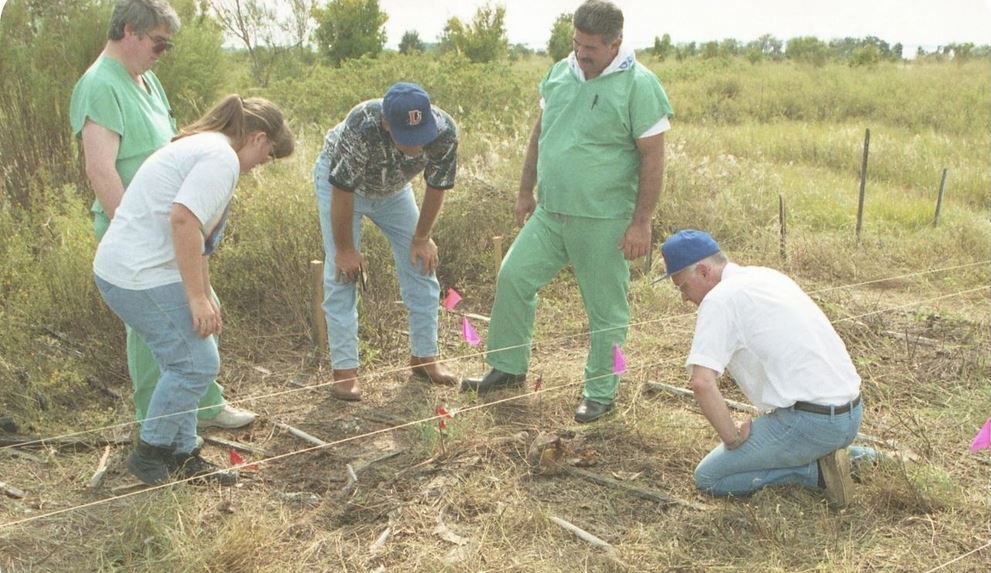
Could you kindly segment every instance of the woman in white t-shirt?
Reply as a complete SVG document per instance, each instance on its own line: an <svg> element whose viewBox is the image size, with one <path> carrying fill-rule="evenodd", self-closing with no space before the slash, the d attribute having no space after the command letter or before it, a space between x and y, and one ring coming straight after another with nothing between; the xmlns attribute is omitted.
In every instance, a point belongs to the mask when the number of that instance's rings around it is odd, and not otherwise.
<svg viewBox="0 0 991 573"><path fill-rule="evenodd" d="M219 372L220 361L215 336L223 330L220 310L212 296L208 259L220 241L239 174L247 171L271 158L288 157L294 150L294 138L278 108L268 100L230 95L143 162L129 186L97 250L93 268L98 289L110 309L145 340L155 357L161 371L137 445L128 460L128 469L147 485L166 482L172 472L180 479L208 474L222 483L233 483L234 475L219 473L200 457L196 444L196 410L201 396Z"/></svg>

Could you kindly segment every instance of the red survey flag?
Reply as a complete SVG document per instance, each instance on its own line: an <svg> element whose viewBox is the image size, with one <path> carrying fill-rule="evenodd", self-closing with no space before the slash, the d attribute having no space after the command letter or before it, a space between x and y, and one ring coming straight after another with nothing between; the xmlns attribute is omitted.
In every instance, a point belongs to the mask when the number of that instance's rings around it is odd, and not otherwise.
<svg viewBox="0 0 991 573"><path fill-rule="evenodd" d="M535 379L534 384L534 392L538 392L540 389L542 385L542 375L538 374Z"/></svg>
<svg viewBox="0 0 991 573"><path fill-rule="evenodd" d="M467 317L463 317L462 330L462 337L470 346L475 347L479 346L480 342L480 338L477 332L469 321Z"/></svg>
<svg viewBox="0 0 991 573"><path fill-rule="evenodd" d="M438 416L438 429L442 432L446 430L446 425L445 418L449 419L453 418L452 417L451 413L447 411L446 407L443 405L439 405L436 409L436 416Z"/></svg>
<svg viewBox="0 0 991 573"><path fill-rule="evenodd" d="M613 345L613 374L618 376L623 375L626 371L626 358L619 344L618 343Z"/></svg>
<svg viewBox="0 0 991 573"><path fill-rule="evenodd" d="M255 472L259 469L258 465L254 463L245 465L241 465L246 463L242 456L234 450L232 448L229 452L229 458L231 466L243 466L240 469L251 472Z"/></svg>
<svg viewBox="0 0 991 573"><path fill-rule="evenodd" d="M974 438L970 447L970 453L976 453L981 450L991 448L991 418L989 418Z"/></svg>
<svg viewBox="0 0 991 573"><path fill-rule="evenodd" d="M453 311L457 304L462 300L462 296L453 288L449 288L448 293L444 300L443 299L442 306L448 311Z"/></svg>

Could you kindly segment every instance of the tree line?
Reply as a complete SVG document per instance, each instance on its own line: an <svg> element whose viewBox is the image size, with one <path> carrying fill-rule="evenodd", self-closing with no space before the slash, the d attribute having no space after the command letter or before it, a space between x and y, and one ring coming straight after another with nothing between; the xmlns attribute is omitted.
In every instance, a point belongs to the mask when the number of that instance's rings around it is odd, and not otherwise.
<svg viewBox="0 0 991 573"><path fill-rule="evenodd" d="M253 61L257 80L263 84L266 77L259 60L267 57L271 63L284 52L287 43L299 49L307 49L309 32L317 52L328 64L337 65L346 60L366 56L375 57L384 51L387 39L385 29L388 16L380 7L378 0L329 0L324 7L317 6L317 0L288 0L282 11L273 9L267 0L206 0L229 37L237 39ZM766 33L750 43L730 38L718 41L673 43L669 34L655 37L652 48L641 51L659 60L697 58L705 59L742 57L752 62L788 60L816 65L837 61L857 65L871 65L886 61L901 61L907 57L901 43L891 44L875 36L860 38L847 37L825 41L809 36L792 38L784 41ZM406 30L398 45L398 53L456 52L475 62L487 62L506 58L513 60L536 53L545 54L556 60L566 57L571 50L572 34L571 13L561 13L552 25L546 47L533 50L522 44L510 44L505 26L506 8L500 5L487 4L478 8L470 22L451 16L436 42L428 43L414 30ZM915 58L964 61L980 57L991 57L991 46L977 46L972 43L954 43L941 46L928 53L921 47L915 52ZM249 15L239 19L238 14Z"/></svg>

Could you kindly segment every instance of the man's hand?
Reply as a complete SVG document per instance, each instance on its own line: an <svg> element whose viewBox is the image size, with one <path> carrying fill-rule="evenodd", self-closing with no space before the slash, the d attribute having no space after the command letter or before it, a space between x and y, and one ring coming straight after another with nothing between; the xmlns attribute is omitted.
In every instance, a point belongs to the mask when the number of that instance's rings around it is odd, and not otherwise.
<svg viewBox="0 0 991 573"><path fill-rule="evenodd" d="M522 227L535 210L536 206L536 201L533 194L521 194L518 195L514 210L517 227Z"/></svg>
<svg viewBox="0 0 991 573"><path fill-rule="evenodd" d="M743 444L748 438L750 434L752 419L747 419L744 423L739 426L736 438L728 442L725 442L724 447L728 450L732 450L737 448Z"/></svg>
<svg viewBox="0 0 991 573"><path fill-rule="evenodd" d="M212 301L206 297L197 297L189 301L190 311L194 329L198 336L205 338L211 335L220 334L222 327L220 315Z"/></svg>
<svg viewBox="0 0 991 573"><path fill-rule="evenodd" d="M437 247L430 237L419 238L414 236L412 242L410 250L410 261L414 268L420 269L422 274L427 275L433 274L436 270L439 264L439 260ZM423 263L422 268L420 264L421 259Z"/></svg>
<svg viewBox="0 0 991 573"><path fill-rule="evenodd" d="M359 276L361 270L364 266L364 262L363 257L360 251L352 249L346 250L337 250L335 257L335 262L336 280L339 282L354 282Z"/></svg>
<svg viewBox="0 0 991 573"><path fill-rule="evenodd" d="M628 227L618 248L624 252L624 256L626 260L633 260L647 254L651 247L651 228L649 222L640 223L633 221Z"/></svg>

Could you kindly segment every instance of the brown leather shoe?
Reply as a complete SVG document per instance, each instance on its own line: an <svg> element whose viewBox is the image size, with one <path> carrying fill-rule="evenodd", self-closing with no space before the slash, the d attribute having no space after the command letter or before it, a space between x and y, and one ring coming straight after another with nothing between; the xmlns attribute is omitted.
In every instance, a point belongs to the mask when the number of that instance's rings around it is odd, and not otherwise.
<svg viewBox="0 0 991 573"><path fill-rule="evenodd" d="M458 380L444 365L437 361L437 357L427 357L423 358L411 356L410 363L413 375L418 377L428 379L432 384L452 386L457 384Z"/></svg>
<svg viewBox="0 0 991 573"><path fill-rule="evenodd" d="M330 390L331 396L337 399L345 401L360 401L362 397L359 385L358 373L358 369L333 370L333 376L335 383L330 386Z"/></svg>
<svg viewBox="0 0 991 573"><path fill-rule="evenodd" d="M819 469L822 475L828 505L835 509L846 507L852 499L853 484L850 472L850 464L848 454L845 448L829 453L818 460Z"/></svg>

